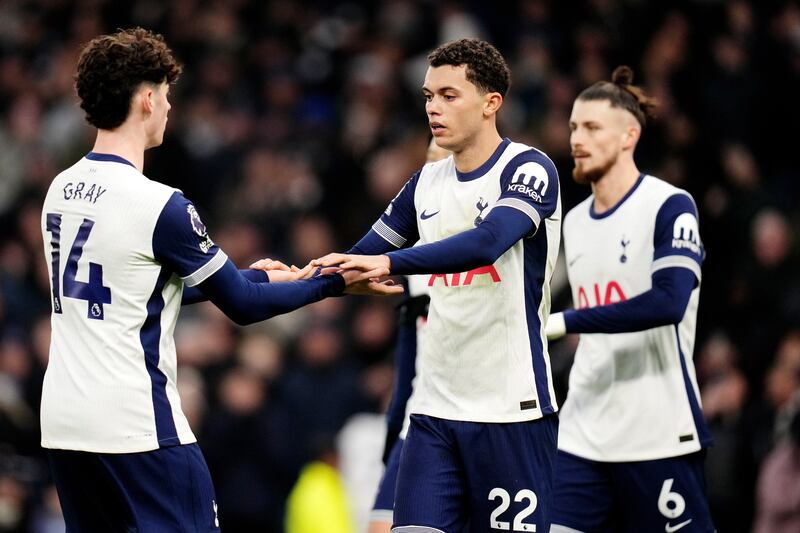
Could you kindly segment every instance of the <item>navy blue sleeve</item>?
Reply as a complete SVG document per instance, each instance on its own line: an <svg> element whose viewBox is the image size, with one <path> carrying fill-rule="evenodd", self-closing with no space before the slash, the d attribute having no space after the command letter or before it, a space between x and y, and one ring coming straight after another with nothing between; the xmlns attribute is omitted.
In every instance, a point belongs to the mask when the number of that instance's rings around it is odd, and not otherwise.
<svg viewBox="0 0 800 533"><path fill-rule="evenodd" d="M678 193L668 198L662 205L657 214L654 235L654 254L652 268L653 272L665 268L679 267L688 269L695 274L697 284L701 279L701 266L705 255L705 251L700 237L696 206L692 198L686 193Z"/></svg>
<svg viewBox="0 0 800 533"><path fill-rule="evenodd" d="M184 289L182 295L181 305L188 305L203 302L208 300L207 296L196 286L190 287L184 285ZM239 272L250 281L258 283L267 283L270 281L268 275L265 271L248 269L240 269Z"/></svg>
<svg viewBox="0 0 800 533"><path fill-rule="evenodd" d="M392 274L418 274L463 272L492 264L516 242L535 231L534 223L528 214L519 209L506 206L494 207L479 226L440 241L388 253L391 263Z"/></svg>
<svg viewBox="0 0 800 533"><path fill-rule="evenodd" d="M155 259L182 278L185 284L191 287L200 283L223 265L228 257L212 241L194 206L179 192L175 192L165 205L154 228L152 244Z"/></svg>
<svg viewBox="0 0 800 533"><path fill-rule="evenodd" d="M430 295L420 295L407 299L398 309L399 318L398 333L395 354L395 379L392 397L387 412L387 436L384 448L383 460L385 464L393 447L398 438L403 426L407 404L413 390L412 383L416 373L417 337L417 320L421 317L427 317Z"/></svg>
<svg viewBox="0 0 800 533"><path fill-rule="evenodd" d="M395 379L392 397L386 414L387 430L383 453L383 461L386 465L392 449L398 439L403 426L406 406L412 392L412 381L415 375L415 366L417 342L416 324L412 323L402 324L398 327L398 334L395 353Z"/></svg>
<svg viewBox="0 0 800 533"><path fill-rule="evenodd" d="M389 432L397 434L402 428L403 420L407 403L412 391L412 382L415 375L416 343L416 324L410 321L399 326L395 355L395 363L396 373L393 394L387 412L387 424Z"/></svg>
<svg viewBox="0 0 800 533"><path fill-rule="evenodd" d="M243 275L212 241L195 208L181 193L175 192L166 204L155 226L153 238L153 249L156 260L180 276L188 287L198 286L201 292L235 322L242 325L257 322L333 295L341 294L345 287L344 279L340 275L324 276L301 281L271 284L251 281L249 276L261 281L265 278L261 273Z"/></svg>
<svg viewBox="0 0 800 533"><path fill-rule="evenodd" d="M419 238L416 216L416 209L414 201L414 197L420 173L416 172L407 182L380 217L370 229L388 243L395 249L414 244ZM366 248L368 243L362 239L357 246L361 245Z"/></svg>
<svg viewBox="0 0 800 533"><path fill-rule="evenodd" d="M501 194L494 207L504 206L519 210L527 215L533 222L533 234L537 230L541 221L551 216L558 209L559 197L559 183L557 169L551 160L543 153L535 149L531 149L516 156L507 164L501 175Z"/></svg>
<svg viewBox="0 0 800 533"><path fill-rule="evenodd" d="M226 260L222 267L199 284L199 288L208 298L213 303L237 324L244 325L264 320L274 316L292 311L303 306L343 292L345 287L344 279L338 274L319 276L305 280L277 283L265 283L253 282L243 275L230 260Z"/></svg>
<svg viewBox="0 0 800 533"><path fill-rule="evenodd" d="M382 255L397 248L384 238L379 235L374 229L370 229L367 234L345 253L351 254L366 255ZM409 243L407 240L405 244L412 244L417 241Z"/></svg>
<svg viewBox="0 0 800 533"><path fill-rule="evenodd" d="M687 268L663 268L652 273L652 285L651 289L628 300L607 305L577 310L568 310L563 313L567 333L617 333L641 331L670 324L677 324L682 320L696 281L694 273Z"/></svg>

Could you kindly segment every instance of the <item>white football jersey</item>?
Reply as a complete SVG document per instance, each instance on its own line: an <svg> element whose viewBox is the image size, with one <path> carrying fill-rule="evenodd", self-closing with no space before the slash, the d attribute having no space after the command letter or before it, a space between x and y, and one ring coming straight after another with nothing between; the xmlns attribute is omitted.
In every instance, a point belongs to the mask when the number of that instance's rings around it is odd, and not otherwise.
<svg viewBox="0 0 800 533"><path fill-rule="evenodd" d="M650 460L688 454L709 444L710 437L703 419L692 359L702 262L704 253L699 235L696 206L688 193L652 176L642 175L636 185L613 209L597 216L593 210L593 195L567 213L564 222L564 241L566 262L575 309L605 305L629 299L651 289L651 273L663 268L677 267L691 269L698 282L680 323L637 332L609 334L581 334L569 380L569 391L560 415L559 449L590 460L614 462Z"/></svg>
<svg viewBox="0 0 800 533"><path fill-rule="evenodd" d="M531 235L518 241L494 263L467 272L427 275L431 300L424 341L418 349L417 374L411 406L411 412L447 419L480 422L514 422L535 419L557 411L543 326L550 311L550 280L559 249L561 213L558 177L553 163L541 151L505 139L490 159L474 172L461 173L456 170L453 157L425 165L407 184L372 229L399 248L418 235L421 244L432 243L477 227L492 209L502 206L518 210L530 217L536 229Z"/></svg>
<svg viewBox="0 0 800 533"><path fill-rule="evenodd" d="M150 180L124 159L112 155L91 153L53 179L43 205L42 228L52 292L52 334L49 361L44 380L41 410L42 447L106 453L141 452L196 440L182 412L176 385L176 356L173 335L184 284L192 286L205 280L226 262L226 255L213 244L193 206L175 189Z"/></svg>

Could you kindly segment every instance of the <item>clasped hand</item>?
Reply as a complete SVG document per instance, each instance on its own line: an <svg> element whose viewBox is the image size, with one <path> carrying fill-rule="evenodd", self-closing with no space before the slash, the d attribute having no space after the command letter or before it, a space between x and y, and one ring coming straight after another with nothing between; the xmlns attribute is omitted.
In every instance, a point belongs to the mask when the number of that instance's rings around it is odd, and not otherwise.
<svg viewBox="0 0 800 533"><path fill-rule="evenodd" d="M394 295L403 293L403 287L395 284L392 280L379 281L381 277L388 275L389 271L389 259L384 256L351 256L343 254L329 254L320 259L314 260L301 269L294 265L288 266L280 261L273 260L269 258L262 259L251 264L249 268L266 271L271 282L282 282L306 279L319 275L339 274L344 278L346 286L344 293L358 295ZM385 265L376 265L371 268L365 268L367 263L363 262L354 263L352 267L337 258L346 259L350 258L385 259Z"/></svg>

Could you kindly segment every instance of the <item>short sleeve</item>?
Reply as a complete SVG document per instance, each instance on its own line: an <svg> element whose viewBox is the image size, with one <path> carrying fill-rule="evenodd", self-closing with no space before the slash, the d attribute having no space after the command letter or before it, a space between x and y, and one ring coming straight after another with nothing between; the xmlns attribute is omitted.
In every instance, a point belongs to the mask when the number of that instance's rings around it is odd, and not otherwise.
<svg viewBox="0 0 800 533"><path fill-rule="evenodd" d="M416 188L420 173L416 172L407 182L395 198L391 202L385 211L371 229L384 239L397 248L402 248L407 243L415 243L419 237L416 219L416 210L414 199Z"/></svg>
<svg viewBox="0 0 800 533"><path fill-rule="evenodd" d="M690 269L695 275L699 282L701 278L701 266L705 255L705 251L700 237L697 210L693 199L686 193L678 193L670 197L663 203L656 216L654 235L654 253L652 267L653 272L664 268L681 267Z"/></svg>
<svg viewBox="0 0 800 533"><path fill-rule="evenodd" d="M179 192L174 192L164 207L155 226L153 237L153 249L155 259L175 272L187 286L194 286L202 282L222 267L227 259L226 254L213 243L195 207Z"/></svg>
<svg viewBox="0 0 800 533"><path fill-rule="evenodd" d="M536 230L542 220L552 215L557 210L559 195L559 183L557 170L551 160L544 154L537 150L529 150L514 157L506 166L501 175L501 192L500 197L494 207L509 207L519 210L528 216L533 222Z"/></svg>

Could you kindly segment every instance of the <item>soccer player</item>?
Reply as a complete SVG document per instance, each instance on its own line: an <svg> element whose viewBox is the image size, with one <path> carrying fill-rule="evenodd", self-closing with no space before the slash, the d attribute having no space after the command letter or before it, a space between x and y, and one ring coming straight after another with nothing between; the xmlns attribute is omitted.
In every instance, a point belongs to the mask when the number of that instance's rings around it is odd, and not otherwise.
<svg viewBox="0 0 800 533"><path fill-rule="evenodd" d="M428 56L429 64L422 89L429 124L436 143L454 154L439 162L427 164L409 180L378 221L349 254L330 254L311 263L365 271L389 269L396 274L429 274L430 306L424 342L419 352L410 426L401 454L394 509L393 532L401 533L505 530L509 531L547 531L558 425L544 329L550 303L549 285L560 242L560 198L557 171L548 157L539 150L500 137L495 120L509 86L509 70L503 57L491 44L472 38L443 44Z"/></svg>
<svg viewBox="0 0 800 533"><path fill-rule="evenodd" d="M698 231L697 207L689 193L637 170L633 153L655 101L633 84L633 73L627 66L615 69L611 82L599 82L584 90L575 100L570 120L574 180L591 186L592 194L568 213L564 221L565 254L575 309L550 315L546 330L551 339L570 332L581 334L569 380L569 392L560 416L552 533L625 531L714 532L704 494L704 449L710 445L710 435L703 420L692 358L704 248Z"/></svg>
<svg viewBox="0 0 800 533"><path fill-rule="evenodd" d="M144 150L161 144L170 108L167 91L182 71L161 37L140 28L94 38L81 52L75 86L88 122L99 129L93 150L54 179L43 202L42 227L52 292L52 339L41 404L42 446L47 449L68 532L156 531L161 532L218 531L217 505L208 469L181 408L176 387L176 357L173 332L186 285L186 302L208 298L239 324L258 321L344 291L359 293L396 293L398 289L346 273L284 283L268 282L301 277L301 272L240 272L213 242L193 205L177 190L143 176Z"/></svg>
<svg viewBox="0 0 800 533"><path fill-rule="evenodd" d="M416 359L417 351L423 340L424 328L427 318L430 299L426 276L408 276L408 297L399 308L399 319L398 338L395 353L395 381L393 393L387 413L387 435L383 457L383 461L386 466L379 485L370 520L369 533L389 533L391 529L394 504L395 488L400 456L408 427L410 400L413 393L413 383L416 373ZM427 163L435 162L449 156L450 152L439 147L432 138L427 151Z"/></svg>

